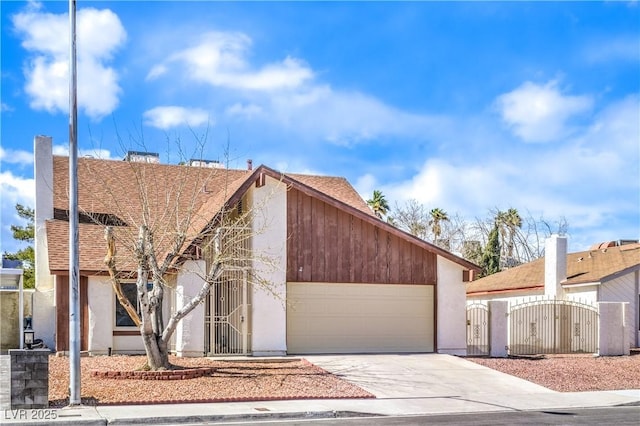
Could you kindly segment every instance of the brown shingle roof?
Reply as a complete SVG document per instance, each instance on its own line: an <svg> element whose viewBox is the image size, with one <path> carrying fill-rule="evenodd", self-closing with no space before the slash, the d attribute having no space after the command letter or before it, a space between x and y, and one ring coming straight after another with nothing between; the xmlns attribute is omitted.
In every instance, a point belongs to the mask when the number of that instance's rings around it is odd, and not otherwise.
<svg viewBox="0 0 640 426"><path fill-rule="evenodd" d="M599 283L613 277L617 274L635 268L640 270L640 244L632 244L615 247L610 247L603 250L591 250L567 254L567 280L561 283L565 286L587 283ZM488 293L509 292L524 290L540 289L544 287L544 257L531 262L467 283L467 294L476 295Z"/></svg>
<svg viewBox="0 0 640 426"><path fill-rule="evenodd" d="M95 225L80 223L79 228L79 262L81 270L98 272L107 271L103 261L106 254L106 243L104 239L104 227ZM51 220L46 222L46 227L49 255L49 270L54 271L69 271L69 252L68 248L69 236L69 222L60 220ZM133 229L128 227L115 227L114 231L116 239L118 270L127 271L135 270L136 265L132 261L132 256L126 256L134 241Z"/></svg>
<svg viewBox="0 0 640 426"><path fill-rule="evenodd" d="M181 221L189 221L188 241L196 237L223 207L230 197L250 182L265 167L260 167L253 171L224 169L83 158L78 158L78 198L79 212L91 215L102 214L115 215L129 226L114 228L116 232L118 253L122 255L133 247L138 227L143 221L143 200L149 205L147 222L157 239L166 234L163 230L175 229L175 224ZM287 174L288 179L299 182L336 200L371 215L371 210L345 178L292 174ZM103 259L105 254L104 225L82 223L80 227L80 269L86 271L106 271ZM68 222L61 220L47 221L47 233L50 267L52 271L68 269ZM68 210L68 157L53 156L54 189L54 209ZM167 252L170 241L155 241L160 255ZM119 260L119 269L124 270L123 259L123 255Z"/></svg>
<svg viewBox="0 0 640 426"><path fill-rule="evenodd" d="M374 214L365 201L360 196L344 177L321 176L297 174L285 174L290 178L330 196L335 199L353 207L367 214L374 216Z"/></svg>

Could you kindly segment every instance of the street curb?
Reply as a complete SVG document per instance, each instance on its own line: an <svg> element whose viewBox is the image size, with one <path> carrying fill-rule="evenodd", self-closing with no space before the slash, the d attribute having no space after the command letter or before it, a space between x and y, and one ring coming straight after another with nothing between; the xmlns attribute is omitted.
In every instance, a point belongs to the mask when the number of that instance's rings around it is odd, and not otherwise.
<svg viewBox="0 0 640 426"><path fill-rule="evenodd" d="M272 419L273 420L297 420L320 419L365 417L384 417L384 415L358 412L352 411L317 411L313 412L285 412L263 413L241 414L234 414L177 416L173 417L167 416L162 417L128 418L124 418L106 419L108 425L152 424L160 425L194 423L202 423L240 421L247 422Z"/></svg>

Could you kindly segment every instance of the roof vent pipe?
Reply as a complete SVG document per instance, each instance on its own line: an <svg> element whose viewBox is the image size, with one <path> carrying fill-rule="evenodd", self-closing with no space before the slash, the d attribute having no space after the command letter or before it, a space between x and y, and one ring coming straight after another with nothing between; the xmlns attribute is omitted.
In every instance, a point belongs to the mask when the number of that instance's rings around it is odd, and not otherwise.
<svg viewBox="0 0 640 426"><path fill-rule="evenodd" d="M247 170L251 171L253 168L253 166L252 159L247 159Z"/></svg>

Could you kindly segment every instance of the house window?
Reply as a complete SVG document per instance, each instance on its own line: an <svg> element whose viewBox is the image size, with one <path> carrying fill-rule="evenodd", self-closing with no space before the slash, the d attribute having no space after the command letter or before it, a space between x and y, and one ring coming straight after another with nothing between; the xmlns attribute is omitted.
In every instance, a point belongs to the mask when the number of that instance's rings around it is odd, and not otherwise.
<svg viewBox="0 0 640 426"><path fill-rule="evenodd" d="M115 303L115 323L116 327L135 327L135 324L133 320L129 315L124 307L120 303L116 296ZM135 283L122 283L121 285L123 293L132 305L137 307L137 311L139 312L139 307L137 301L137 287Z"/></svg>

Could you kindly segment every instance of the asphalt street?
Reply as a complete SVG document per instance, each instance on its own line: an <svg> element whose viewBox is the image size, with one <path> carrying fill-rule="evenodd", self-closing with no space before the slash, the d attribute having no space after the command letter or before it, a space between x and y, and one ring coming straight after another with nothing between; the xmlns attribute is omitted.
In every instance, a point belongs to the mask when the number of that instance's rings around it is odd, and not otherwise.
<svg viewBox="0 0 640 426"><path fill-rule="evenodd" d="M387 426L432 425L459 425L464 426L495 425L630 425L637 426L640 422L640 406L620 407L556 410L458 414L436 415L402 416L342 417L343 413L338 413L332 418L319 418L284 420L266 420L262 421L238 422L191 423L191 425L214 425L218 424L244 426L260 424L272 426L276 425L289 426Z"/></svg>

